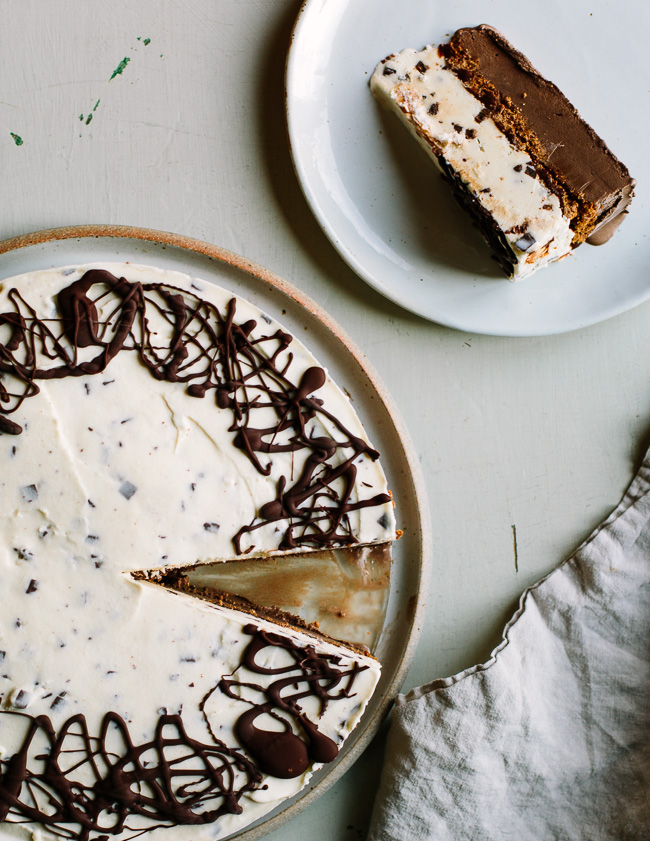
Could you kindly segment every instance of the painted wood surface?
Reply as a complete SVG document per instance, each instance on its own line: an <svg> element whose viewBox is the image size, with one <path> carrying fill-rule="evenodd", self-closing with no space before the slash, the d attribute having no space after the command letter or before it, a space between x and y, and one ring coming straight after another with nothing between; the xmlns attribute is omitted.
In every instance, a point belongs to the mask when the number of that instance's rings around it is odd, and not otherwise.
<svg viewBox="0 0 650 841"><path fill-rule="evenodd" d="M509 339L470 335L443 328L396 308L359 280L334 251L311 215L294 175L286 139L283 94L284 61L299 3L292 0L115 0L108 4L94 0L3 0L0 63L0 171L2 175L0 238L63 225L93 223L136 225L181 233L223 246L262 264L297 285L318 302L357 340L395 398L419 453L429 490L435 549L426 628L405 688L459 671L489 656L523 589L556 566L617 503L645 446L650 442L650 338L648 305L584 331L546 338ZM364 836L381 762L381 737L351 771L316 803L268 839L358 839ZM398 511L407 528L409 511Z"/></svg>

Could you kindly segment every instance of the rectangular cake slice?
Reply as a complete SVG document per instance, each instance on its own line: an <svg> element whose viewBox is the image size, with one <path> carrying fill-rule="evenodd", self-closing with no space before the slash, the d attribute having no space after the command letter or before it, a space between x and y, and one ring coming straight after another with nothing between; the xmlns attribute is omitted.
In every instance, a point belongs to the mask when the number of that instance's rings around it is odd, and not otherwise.
<svg viewBox="0 0 650 841"><path fill-rule="evenodd" d="M458 30L446 45L404 50L381 61L372 75L371 88L376 97L398 113L450 182L457 199L472 215L502 267L510 278L519 279L566 255L587 239L591 244L603 244L618 226L633 194L634 181L625 167L611 152L555 85L544 78L500 33L486 25Z"/></svg>

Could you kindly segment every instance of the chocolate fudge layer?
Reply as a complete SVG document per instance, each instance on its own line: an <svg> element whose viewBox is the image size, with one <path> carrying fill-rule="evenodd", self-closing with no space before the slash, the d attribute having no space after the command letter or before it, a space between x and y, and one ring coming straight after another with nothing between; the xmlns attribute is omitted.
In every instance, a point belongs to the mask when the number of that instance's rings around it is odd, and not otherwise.
<svg viewBox="0 0 650 841"><path fill-rule="evenodd" d="M422 51L406 50L381 61L370 80L373 93L400 115L449 180L460 203L471 212L507 275L520 278L562 257L587 239L594 244L605 243L619 224L632 197L634 182L627 169L612 153L554 84L547 80L493 28L484 25L458 30L447 45L427 47Z"/></svg>

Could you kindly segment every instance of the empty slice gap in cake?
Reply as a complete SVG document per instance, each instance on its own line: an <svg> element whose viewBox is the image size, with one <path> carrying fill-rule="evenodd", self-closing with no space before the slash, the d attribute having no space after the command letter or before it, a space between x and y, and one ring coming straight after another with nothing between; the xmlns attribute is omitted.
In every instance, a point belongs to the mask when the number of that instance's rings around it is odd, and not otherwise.
<svg viewBox="0 0 650 841"><path fill-rule="evenodd" d="M458 201L472 216L506 274L512 279L522 278L567 255L585 241L599 245L608 240L622 220L633 195L634 179L558 88L539 73L526 58L492 27L482 25L458 30L447 44L428 46L421 50L407 49L383 59L373 73L370 85L375 96L399 115L448 180Z"/></svg>
<svg viewBox="0 0 650 841"><path fill-rule="evenodd" d="M390 587L391 543L280 556L264 559L246 559L201 565L166 571L157 570L146 573L133 573L134 577L147 580L172 589L188 592L227 606L235 606L289 626L293 625L347 645L353 644L361 650L373 652L376 648L384 623Z"/></svg>

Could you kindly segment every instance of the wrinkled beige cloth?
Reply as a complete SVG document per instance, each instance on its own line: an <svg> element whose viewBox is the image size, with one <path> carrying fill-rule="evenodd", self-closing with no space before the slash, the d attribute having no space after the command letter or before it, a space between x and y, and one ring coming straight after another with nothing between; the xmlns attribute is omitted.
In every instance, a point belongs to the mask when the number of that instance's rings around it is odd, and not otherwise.
<svg viewBox="0 0 650 841"><path fill-rule="evenodd" d="M434 682L398 698L388 738L385 763L368 841L511 841L650 841L650 451L620 505L569 560L524 594L518 611L507 626L503 641L488 662L451 678Z"/></svg>

